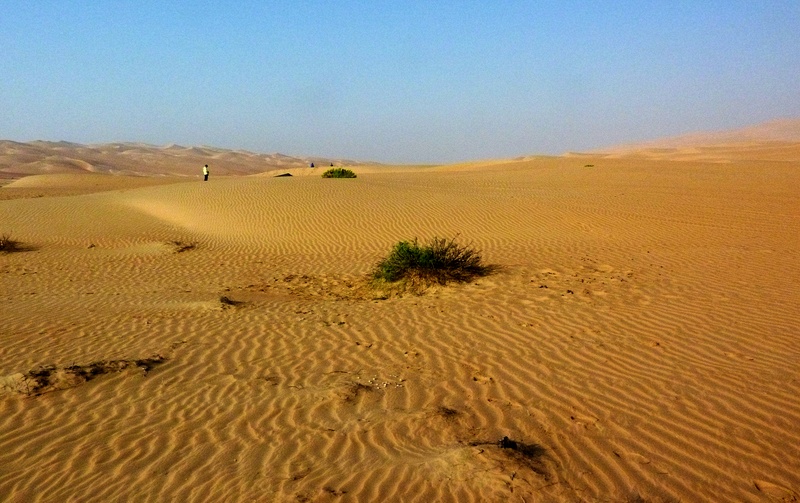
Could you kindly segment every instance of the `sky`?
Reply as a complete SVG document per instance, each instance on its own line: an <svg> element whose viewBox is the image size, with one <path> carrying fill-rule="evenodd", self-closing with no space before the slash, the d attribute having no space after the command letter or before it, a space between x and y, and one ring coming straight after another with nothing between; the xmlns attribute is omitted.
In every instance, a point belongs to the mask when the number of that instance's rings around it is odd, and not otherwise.
<svg viewBox="0 0 800 503"><path fill-rule="evenodd" d="M3 0L0 4L0 139L67 141L90 144L114 142L198 145L263 152L401 163L441 163L587 150L686 133L737 128L781 117L800 117L800 4L797 0L477 1L289 0L285 1Z"/></svg>

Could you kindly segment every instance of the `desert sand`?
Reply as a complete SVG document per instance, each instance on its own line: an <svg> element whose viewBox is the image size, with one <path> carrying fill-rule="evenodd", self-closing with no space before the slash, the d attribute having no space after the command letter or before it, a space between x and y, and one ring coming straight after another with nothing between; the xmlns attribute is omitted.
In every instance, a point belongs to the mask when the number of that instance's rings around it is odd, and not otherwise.
<svg viewBox="0 0 800 503"><path fill-rule="evenodd" d="M450 501L455 502L798 501L800 492L800 143L749 138L724 145L684 145L430 167L352 166L359 178L330 181L302 163L265 166L263 160L215 157L209 182L201 182L202 150L181 172L156 154L114 171L115 156L104 150L104 170L90 160L51 159L46 170L35 156L0 188L0 231L20 241L20 252L0 254L0 499L11 502L202 501ZM386 295L368 288L370 269L400 240L455 236L478 249L496 272L468 283L438 286L418 295ZM517 443L518 450L501 447L503 436ZM8 154L6 170L19 167Z"/></svg>

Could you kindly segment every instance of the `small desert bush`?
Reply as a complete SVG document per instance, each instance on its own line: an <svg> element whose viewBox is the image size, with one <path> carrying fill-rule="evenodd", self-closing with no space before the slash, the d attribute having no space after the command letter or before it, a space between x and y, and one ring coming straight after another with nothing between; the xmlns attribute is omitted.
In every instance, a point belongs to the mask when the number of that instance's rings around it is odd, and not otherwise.
<svg viewBox="0 0 800 503"><path fill-rule="evenodd" d="M19 242L11 238L10 234L6 233L0 235L0 252L4 252L9 253L21 250Z"/></svg>
<svg viewBox="0 0 800 503"><path fill-rule="evenodd" d="M331 168L323 173L322 176L324 178L356 178L356 174L351 170L344 168Z"/></svg>
<svg viewBox="0 0 800 503"><path fill-rule="evenodd" d="M412 241L401 241L394 246L390 254L376 265L372 275L374 279L389 282L408 281L414 284L445 284L449 282L466 282L477 276L483 276L491 272L491 267L483 264L479 251L469 245L460 245L453 239L440 238L434 237L428 244L420 245L416 238Z"/></svg>

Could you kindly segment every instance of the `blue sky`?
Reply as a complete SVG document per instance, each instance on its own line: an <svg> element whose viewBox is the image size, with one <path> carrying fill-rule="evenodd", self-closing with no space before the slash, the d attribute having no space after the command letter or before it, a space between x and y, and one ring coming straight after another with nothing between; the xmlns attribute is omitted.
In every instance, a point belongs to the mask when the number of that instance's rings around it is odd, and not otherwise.
<svg viewBox="0 0 800 503"><path fill-rule="evenodd" d="M694 131L735 128L779 117L800 117L800 4L797 0L595 1L310 1L94 1L3 0L0 11L0 139L27 141L38 139L96 143L119 141L212 146L255 151L409 163L431 163L584 150Z"/></svg>

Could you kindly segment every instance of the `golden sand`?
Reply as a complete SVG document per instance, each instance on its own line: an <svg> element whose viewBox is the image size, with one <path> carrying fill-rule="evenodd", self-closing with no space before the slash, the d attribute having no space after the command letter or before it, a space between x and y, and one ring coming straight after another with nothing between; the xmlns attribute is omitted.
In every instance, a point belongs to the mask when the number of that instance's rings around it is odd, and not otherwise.
<svg viewBox="0 0 800 503"><path fill-rule="evenodd" d="M0 499L13 502L118 501L454 501L797 501L800 487L800 161L792 155L736 155L736 147L709 160L688 147L679 152L572 156L419 168L356 168L357 180L325 180L309 169L294 166L296 177L214 176L205 184L197 175L159 179L63 173L25 178L0 188L0 229L22 243L22 251L0 255ZM401 239L457 236L501 270L468 284L435 288L421 296L373 296L363 284L373 265ZM503 436L521 448L501 448Z"/></svg>

